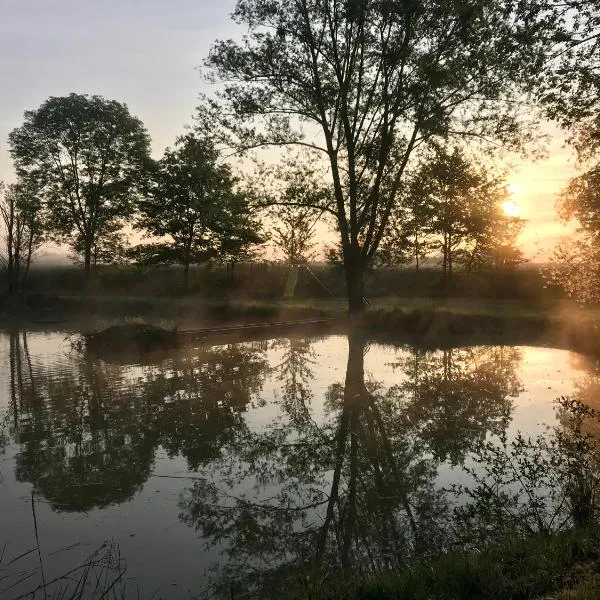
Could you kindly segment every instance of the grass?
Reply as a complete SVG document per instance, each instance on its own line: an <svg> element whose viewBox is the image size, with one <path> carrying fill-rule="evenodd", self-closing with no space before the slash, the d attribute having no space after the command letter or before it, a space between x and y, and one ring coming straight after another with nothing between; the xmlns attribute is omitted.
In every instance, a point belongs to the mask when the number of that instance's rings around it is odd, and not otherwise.
<svg viewBox="0 0 600 600"><path fill-rule="evenodd" d="M426 563L421 563L398 575L384 574L367 579L334 584L312 596L316 600L551 600L597 600L600 596L600 532L595 528L548 536L535 536L528 539L515 541L478 553L453 552Z"/></svg>

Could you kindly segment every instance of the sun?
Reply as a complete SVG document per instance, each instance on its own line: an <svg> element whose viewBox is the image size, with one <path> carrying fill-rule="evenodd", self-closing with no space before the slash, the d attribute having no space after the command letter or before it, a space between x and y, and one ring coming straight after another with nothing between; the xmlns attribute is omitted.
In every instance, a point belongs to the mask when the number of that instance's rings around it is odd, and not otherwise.
<svg viewBox="0 0 600 600"><path fill-rule="evenodd" d="M518 204L513 200L511 199L504 202L503 201L502 208L506 216L511 217L518 217L520 214L520 208Z"/></svg>

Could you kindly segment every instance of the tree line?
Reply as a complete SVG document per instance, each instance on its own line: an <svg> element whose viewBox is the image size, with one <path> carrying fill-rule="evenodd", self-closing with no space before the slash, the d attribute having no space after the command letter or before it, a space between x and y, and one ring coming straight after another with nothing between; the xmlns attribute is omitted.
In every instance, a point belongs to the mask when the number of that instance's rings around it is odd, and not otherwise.
<svg viewBox="0 0 600 600"><path fill-rule="evenodd" d="M498 210L505 190L500 178L484 166L485 152L530 154L541 118L552 119L570 133L571 141L593 158L598 147L598 40L600 13L592 0L485 0L405 2L394 0L245 0L238 3L232 17L248 30L242 41L215 41L202 70L218 91L201 99L193 129L156 161L150 158L150 138L144 126L122 103L84 94L49 98L39 109L26 112L24 123L8 136L19 182L4 197L3 219L7 225L7 266L12 291L22 285L33 249L45 238L67 243L91 274L94 264L120 255L146 263L181 263L187 279L190 265L215 258L238 260L267 238L260 224L267 209L282 218L272 236L294 262L306 260L317 220L322 220L337 233L337 246L330 252L343 266L350 311L363 310L365 274L375 264L413 261L416 268L431 251L441 254L444 275L449 281L456 266L471 270L483 265L510 266L522 260L515 243L521 223ZM145 243L127 249L123 233L136 228L149 237ZM232 155L244 157L244 170L234 170L224 157Z"/></svg>

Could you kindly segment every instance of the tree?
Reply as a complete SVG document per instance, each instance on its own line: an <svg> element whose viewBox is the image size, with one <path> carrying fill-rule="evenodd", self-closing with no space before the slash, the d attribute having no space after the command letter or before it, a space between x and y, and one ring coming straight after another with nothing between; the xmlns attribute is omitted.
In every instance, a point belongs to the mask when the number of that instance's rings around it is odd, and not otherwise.
<svg viewBox="0 0 600 600"><path fill-rule="evenodd" d="M515 148L523 141L516 113L515 95L523 92L546 50L546 40L529 29L529 22L514 11L511 2L493 0L483 3L457 3L441 0L425 3L370 0L240 0L232 16L250 30L242 42L220 41L213 46L207 62L213 80L226 82L216 101L200 109L202 124L222 133L224 142L242 151L270 146L296 148L300 165L320 160L326 173L327 199L312 208L332 214L339 231L350 311L363 310L364 271L373 259L385 233L407 168L426 140L466 135L475 140L502 141ZM306 181L307 188L319 182Z"/></svg>
<svg viewBox="0 0 600 600"><path fill-rule="evenodd" d="M272 227L271 242L283 255L285 262L293 266L306 263L314 257L314 244L315 227L318 220L312 211L297 207L283 206L277 210L274 216L278 219L278 223Z"/></svg>
<svg viewBox="0 0 600 600"><path fill-rule="evenodd" d="M396 265L404 263L413 263L416 271L419 271L422 260L435 249L435 243L430 234L428 228L433 217L432 207L422 201L419 178L412 176L409 180L406 191L401 194L400 201L391 214L388 230L382 239L382 243L379 252L379 259L386 265Z"/></svg>
<svg viewBox="0 0 600 600"><path fill-rule="evenodd" d="M442 266L445 282L450 283L457 263L468 271L480 268L494 268L508 265L520 260L520 252L515 245L516 238L520 230L521 221L503 214L502 204L506 197L506 188L499 177L493 176L486 168L457 147L451 150L444 146L438 146L424 156L419 168L410 176L407 188L392 214L391 225L383 239L381 250L401 260L414 259L418 269L419 258L435 249L439 250L442 257Z"/></svg>
<svg viewBox="0 0 600 600"><path fill-rule="evenodd" d="M31 262L35 252L43 242L44 226L41 203L34 191L23 182L6 186L0 181L0 214L4 231L4 244L3 253L0 257L1 261L5 265L7 276L7 292L9 296L24 292Z"/></svg>
<svg viewBox="0 0 600 600"><path fill-rule="evenodd" d="M149 196L140 203L140 214L136 226L161 240L139 246L134 250L141 262L160 263L178 263L184 266L184 286L188 286L190 265L221 255L235 256L241 253L250 246L262 242L258 225L252 218L248 200L243 192L236 189L236 181L228 165L219 163L219 153L211 141L191 133L177 139L174 151L168 148L158 164L153 187Z"/></svg>
<svg viewBox="0 0 600 600"><path fill-rule="evenodd" d="M598 150L600 123L598 112L600 101L600 8L596 0L541 0L529 13L530 17L545 29L552 43L550 57L539 74L538 98L545 110L547 116L571 133L571 140L580 151Z"/></svg>
<svg viewBox="0 0 600 600"><path fill-rule="evenodd" d="M525 261L522 250L518 247L517 239L524 226L524 220L518 217L514 217L504 214L503 208L497 203L492 209L490 217L485 226L475 235L471 250L464 256L466 272L474 270L484 270L507 271L514 270L517 266Z"/></svg>
<svg viewBox="0 0 600 600"><path fill-rule="evenodd" d="M48 209L50 230L58 240L68 243L74 251L82 252L86 275L91 273L94 249L99 246L107 232L114 233L133 212L136 200L144 188L145 178L150 162L149 152L150 138L141 121L130 115L127 105L98 96L72 94L65 97L50 97L37 110L26 111L24 124L9 134L10 150L21 178L34 184Z"/></svg>
<svg viewBox="0 0 600 600"><path fill-rule="evenodd" d="M558 205L559 215L563 221L576 220L580 224L577 232L569 238L562 239L557 245L548 265L544 271L544 276L548 283L562 289L571 297L580 303L597 303L600 299L600 163L579 176L572 179L559 198Z"/></svg>

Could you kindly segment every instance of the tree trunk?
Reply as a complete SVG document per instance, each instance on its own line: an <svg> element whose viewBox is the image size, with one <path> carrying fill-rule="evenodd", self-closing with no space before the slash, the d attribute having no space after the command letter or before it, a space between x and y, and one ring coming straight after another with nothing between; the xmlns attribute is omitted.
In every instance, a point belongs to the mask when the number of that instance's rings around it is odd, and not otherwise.
<svg viewBox="0 0 600 600"><path fill-rule="evenodd" d="M447 235L448 234L444 233L443 248L443 278L444 286L446 286L447 280L448 255L448 250Z"/></svg>
<svg viewBox="0 0 600 600"><path fill-rule="evenodd" d="M415 255L416 271L418 274L419 270L419 265L420 267L419 260L420 248L419 243L418 236L419 235L415 234L415 245L414 243L415 251Z"/></svg>
<svg viewBox="0 0 600 600"><path fill-rule="evenodd" d="M20 290L21 297L23 302L25 297L26 287L33 254L33 244L34 236L33 227L30 225L29 230L27 245L27 251L25 260L24 265L24 272L21 279Z"/></svg>
<svg viewBox="0 0 600 600"><path fill-rule="evenodd" d="M355 257L350 257L345 260L345 274L347 289L348 305L350 314L359 314L365 311L366 306L364 296L364 266Z"/></svg>

